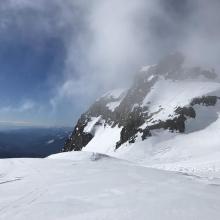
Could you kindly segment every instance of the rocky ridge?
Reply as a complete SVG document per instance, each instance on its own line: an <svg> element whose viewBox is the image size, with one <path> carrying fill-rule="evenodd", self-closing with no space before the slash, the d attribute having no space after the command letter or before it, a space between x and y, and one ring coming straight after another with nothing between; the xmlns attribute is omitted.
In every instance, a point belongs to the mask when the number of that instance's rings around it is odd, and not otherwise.
<svg viewBox="0 0 220 220"><path fill-rule="evenodd" d="M198 82L201 83L201 88L205 87L207 82L213 83L216 88L217 75L214 70L203 70L198 67L188 68L184 67L184 56L180 53L176 53L166 57L159 62L159 64L145 67L138 73L131 88L127 90L116 90L105 94L99 99L83 114L82 114L75 127L72 134L66 142L63 151L81 151L93 139L96 134L97 127L103 126L104 128L107 126L112 128L116 127L120 128L120 136L113 147L115 151L122 145L127 142L131 144L135 143L138 134L140 134L143 141L152 136L152 130L164 129L172 132L185 133L185 122L190 118L196 118L197 114L195 107L196 105L209 106L215 106L219 99L219 97L212 93L212 89L207 86L207 91L203 92L198 90L192 97L183 97L189 101L178 104L178 89L181 87L186 90ZM170 89L171 96L175 92L177 100L170 109L169 100L162 99L163 93ZM154 108L154 101L157 96L162 96L161 100L166 104L159 104ZM156 97L152 97L152 93L156 90L157 92Z"/></svg>

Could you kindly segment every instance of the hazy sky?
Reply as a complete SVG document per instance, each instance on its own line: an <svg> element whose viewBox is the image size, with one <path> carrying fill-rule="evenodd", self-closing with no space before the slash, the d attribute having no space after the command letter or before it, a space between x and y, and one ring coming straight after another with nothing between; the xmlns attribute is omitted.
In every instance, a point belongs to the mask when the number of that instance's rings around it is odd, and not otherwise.
<svg viewBox="0 0 220 220"><path fill-rule="evenodd" d="M220 0L136 0L132 1L124 0L24 0L8 0L0 2L0 124L61 125L72 125L82 112L99 96L105 91L115 86L125 86L119 84L127 80L143 65L157 62L158 59L168 53L180 50L184 52L192 63L219 69L220 33L219 27L220 21Z"/></svg>

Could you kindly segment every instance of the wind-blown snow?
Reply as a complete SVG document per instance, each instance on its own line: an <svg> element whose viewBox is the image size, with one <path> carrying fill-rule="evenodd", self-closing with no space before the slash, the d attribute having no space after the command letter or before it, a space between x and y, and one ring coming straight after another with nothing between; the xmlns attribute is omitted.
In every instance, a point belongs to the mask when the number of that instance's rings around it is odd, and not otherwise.
<svg viewBox="0 0 220 220"><path fill-rule="evenodd" d="M106 107L109 107L107 108L113 112L113 111L118 107L125 96L126 95L127 89L123 89L122 88L118 89L112 90L106 93L102 96L101 97L101 98L105 98L107 100L112 100L114 101L109 101L106 105ZM100 98L96 100L97 101L101 100L100 99Z"/></svg>
<svg viewBox="0 0 220 220"><path fill-rule="evenodd" d="M0 219L21 220L27 219L30 220L68 220L72 219L77 220L110 220L114 219L119 220L132 220L136 219L143 220L171 220L182 219L193 220L197 219L201 220L205 220L209 219L216 220L220 219L220 193L219 180L207 180L199 179L195 177L141 167L134 164L107 157L102 157L98 160L91 160L86 152L80 152L80 162L78 153L72 152L59 155L57 159L14 159L0 160L0 171L1 175L0 180Z"/></svg>
<svg viewBox="0 0 220 220"><path fill-rule="evenodd" d="M118 99L123 95L124 92L125 94L126 90L126 89L119 88L121 89L116 89L108 92L103 95L102 97L108 98L111 99L109 98Z"/></svg>
<svg viewBox="0 0 220 220"><path fill-rule="evenodd" d="M107 98L112 98L116 101L114 101L107 103L106 107L113 112L114 112L114 110L118 107L125 96L126 94L126 90L124 89L116 89L118 90L114 90L109 92L104 96Z"/></svg>
<svg viewBox="0 0 220 220"><path fill-rule="evenodd" d="M120 104L123 99L118 100L120 101L111 102L106 105L110 111L111 109L112 113Z"/></svg>
<svg viewBox="0 0 220 220"><path fill-rule="evenodd" d="M148 70L152 67L156 65L145 65L147 66L143 66L140 70L140 72L148 72Z"/></svg>

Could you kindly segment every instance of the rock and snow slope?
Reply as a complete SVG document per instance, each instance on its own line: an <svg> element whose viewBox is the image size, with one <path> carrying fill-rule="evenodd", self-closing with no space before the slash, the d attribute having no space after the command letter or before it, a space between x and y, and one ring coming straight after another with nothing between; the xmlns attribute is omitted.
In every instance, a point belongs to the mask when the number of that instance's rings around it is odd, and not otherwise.
<svg viewBox="0 0 220 220"><path fill-rule="evenodd" d="M101 155L97 155L87 152L71 152L51 156L49 159L14 159L0 160L0 219L21 220L68 220L72 219L79 220L133 220L135 219L144 220L148 219L153 220L173 220L180 219L195 220L193 219L205 220L209 219L216 220L220 219L220 183L219 179L208 180L186 175L164 171L143 167L124 161Z"/></svg>
<svg viewBox="0 0 220 220"><path fill-rule="evenodd" d="M184 67L182 54L175 54L164 59L157 65L144 67L135 79L132 87L127 90L118 90L107 93L95 102L86 113L81 116L72 134L65 144L64 151L78 150L103 153L119 158L129 160L145 166L160 168L168 170L187 172L207 176L213 176L220 168L220 98L220 83L214 71L203 70L197 67L191 68Z"/></svg>

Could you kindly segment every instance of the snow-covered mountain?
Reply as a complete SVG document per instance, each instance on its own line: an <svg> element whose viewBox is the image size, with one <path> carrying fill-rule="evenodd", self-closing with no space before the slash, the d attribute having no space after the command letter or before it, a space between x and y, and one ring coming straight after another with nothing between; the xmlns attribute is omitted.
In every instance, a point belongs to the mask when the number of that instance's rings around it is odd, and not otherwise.
<svg viewBox="0 0 220 220"><path fill-rule="evenodd" d="M220 141L219 137L220 133L220 120L219 116L220 108L220 82L214 70L204 70L198 67L187 67L184 63L184 56L179 53L175 53L166 57L156 65L147 66L143 67L137 75L131 88L127 89L116 89L105 94L94 103L80 118L71 136L66 142L63 151L84 151L97 152L136 162L143 165L171 170L180 170L186 172L213 172L220 168Z"/></svg>
<svg viewBox="0 0 220 220"><path fill-rule="evenodd" d="M63 151L71 151L53 155L43 159L10 159L0 160L0 220L8 219L13 220L68 220L72 219L81 220L136 220L173 220L180 219L195 220L220 219L220 122L220 83L214 70L209 71L198 68L185 67L183 63L183 56L177 53L166 58L158 64L142 68L133 85L130 89L119 89L106 93L91 106L87 112L82 115L65 145ZM55 139L48 139L46 144L52 144Z"/></svg>

